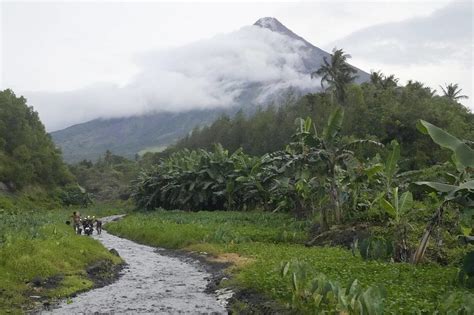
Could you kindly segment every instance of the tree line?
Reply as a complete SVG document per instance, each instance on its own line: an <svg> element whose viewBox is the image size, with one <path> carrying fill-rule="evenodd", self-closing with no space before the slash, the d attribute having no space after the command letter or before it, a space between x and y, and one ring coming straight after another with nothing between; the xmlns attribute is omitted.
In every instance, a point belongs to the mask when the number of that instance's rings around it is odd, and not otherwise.
<svg viewBox="0 0 474 315"><path fill-rule="evenodd" d="M340 50L336 50L331 62L326 61L320 69L311 75L322 77L323 92L306 95L300 98L289 94L281 104L274 104L264 108L259 108L250 117L241 111L232 117L222 116L210 125L194 129L192 133L153 158L151 153L147 158L156 161L160 158L185 148L192 149L211 149L214 144L219 143L231 152L241 148L248 154L259 155L283 149L290 140L293 133L295 120L300 117L310 117L317 127L322 128L336 104L344 107L345 117L341 130L343 136L373 139L388 145L392 140L396 140L403 146L401 167L406 170L420 168L431 165L447 158L447 153L417 132L416 124L419 119L429 121L446 130L464 139L474 139L474 116L470 110L456 101L462 96L457 85L451 84L446 87L446 94L442 96L435 95L435 91L419 82L410 81L404 86L400 86L395 75L385 75L379 71L372 73L369 82L358 85L351 83L354 78L351 68L344 67L340 70L330 70L346 63L347 56Z"/></svg>

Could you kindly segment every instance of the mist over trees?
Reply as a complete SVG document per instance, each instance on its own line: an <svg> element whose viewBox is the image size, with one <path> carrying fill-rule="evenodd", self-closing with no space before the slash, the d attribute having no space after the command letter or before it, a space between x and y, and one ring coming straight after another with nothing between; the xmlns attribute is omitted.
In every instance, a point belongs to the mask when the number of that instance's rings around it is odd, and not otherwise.
<svg viewBox="0 0 474 315"><path fill-rule="evenodd" d="M415 169L435 164L438 160L446 160L448 154L415 130L417 120L422 119L433 123L451 133L458 135L463 139L474 139L474 115L467 108L450 98L435 95L433 90L419 82L410 81L404 86L397 86L397 79L392 76L385 76L380 73L374 73L372 81L360 85L350 84L346 87L345 118L342 128L342 134L347 137L376 139L386 145L395 139L403 146L403 160L400 165L405 169ZM197 128L189 135L165 151L161 156L184 148L193 149L201 148L211 149L213 144L220 143L228 150L233 151L241 147L248 154L259 155L283 149L290 140L295 128L295 120L299 117L311 117L316 126L323 127L335 105L331 99L331 91L314 94L309 94L298 99L294 99L288 96L289 101L280 106L273 105L258 109L254 115L249 117L242 112L237 113L234 117L222 116L209 126Z"/></svg>

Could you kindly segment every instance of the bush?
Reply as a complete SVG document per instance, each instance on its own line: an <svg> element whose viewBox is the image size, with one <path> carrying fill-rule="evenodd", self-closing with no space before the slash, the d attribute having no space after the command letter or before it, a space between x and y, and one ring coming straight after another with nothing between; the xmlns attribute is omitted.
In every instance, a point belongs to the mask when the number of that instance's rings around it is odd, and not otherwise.
<svg viewBox="0 0 474 315"><path fill-rule="evenodd" d="M92 202L90 194L85 191L85 189L78 185L67 185L61 192L60 197L62 204L68 206L72 205L76 205L84 207L88 207Z"/></svg>

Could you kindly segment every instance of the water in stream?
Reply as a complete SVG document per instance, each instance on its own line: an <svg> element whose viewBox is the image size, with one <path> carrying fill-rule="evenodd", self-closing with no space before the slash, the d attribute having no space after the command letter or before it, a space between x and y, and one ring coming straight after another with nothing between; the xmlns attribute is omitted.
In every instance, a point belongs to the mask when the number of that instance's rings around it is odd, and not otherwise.
<svg viewBox="0 0 474 315"><path fill-rule="evenodd" d="M110 285L80 294L68 303L64 301L54 309L42 314L178 314L182 313L203 314L226 314L225 301L219 300L217 296L204 293L207 284L207 280L210 275L196 264L185 262L177 258L161 255L155 248L138 244L129 240L114 236L103 231L101 235L92 236L102 242L106 248L115 248L128 265L121 273L121 277L115 282ZM115 217L108 217L108 222Z"/></svg>

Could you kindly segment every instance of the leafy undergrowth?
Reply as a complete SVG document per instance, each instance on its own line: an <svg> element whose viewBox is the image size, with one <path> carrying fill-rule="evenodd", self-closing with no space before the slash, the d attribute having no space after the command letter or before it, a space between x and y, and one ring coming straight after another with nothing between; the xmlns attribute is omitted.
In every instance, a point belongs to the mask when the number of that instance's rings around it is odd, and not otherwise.
<svg viewBox="0 0 474 315"><path fill-rule="evenodd" d="M307 279L323 275L345 287L355 278L365 288L382 285L386 291L385 312L400 313L432 313L437 310L456 310L462 300L467 301L472 298L474 292L459 287L454 284L457 272L457 268L434 265L413 266L409 264L374 261L365 261L348 250L332 247L305 247L302 243L306 235L306 224L295 220L283 214L244 213L234 212L206 212L188 213L175 211L167 212L160 211L148 214L139 213L128 216L124 220L108 225L108 230L113 233L146 244L169 248L184 248L216 254L229 253L236 253L248 258L248 262L233 269L234 277L232 281L239 286L255 290L285 305L295 307L300 311L304 311L305 306L296 304L291 281L284 280L280 273L282 263L295 261L312 267L305 271Z"/></svg>
<svg viewBox="0 0 474 315"><path fill-rule="evenodd" d="M116 264L120 263L121 259L113 255L97 241L89 237L75 235L72 227L65 224L65 220L70 220L71 210L24 212L17 214L8 213L4 210L0 214L0 313L21 313L33 306L33 300L42 301L52 298L66 297L76 292L88 289L93 286L93 282L89 280L85 271L86 267L92 263L102 260L108 260ZM100 215L117 211L101 208L94 209L83 211L91 215Z"/></svg>

